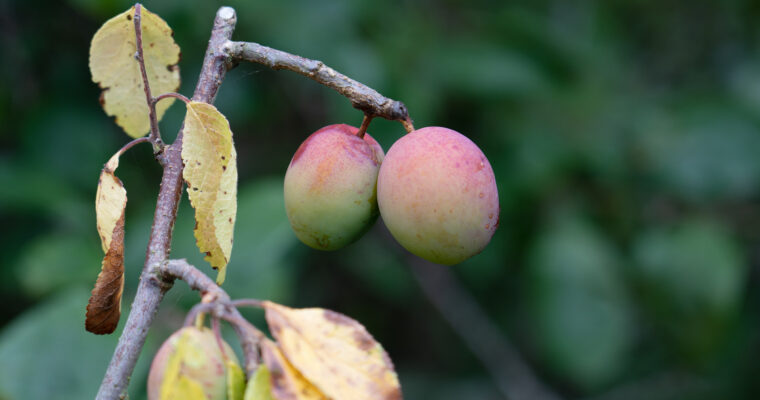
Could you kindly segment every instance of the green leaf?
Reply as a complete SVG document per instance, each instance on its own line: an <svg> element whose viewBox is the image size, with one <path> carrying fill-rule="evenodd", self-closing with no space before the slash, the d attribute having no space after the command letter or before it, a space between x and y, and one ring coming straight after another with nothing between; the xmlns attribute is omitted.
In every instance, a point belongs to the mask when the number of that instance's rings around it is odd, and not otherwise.
<svg viewBox="0 0 760 400"><path fill-rule="evenodd" d="M79 399L94 398L106 367L112 355L118 338L114 336L95 336L85 331L83 310L89 295L88 289L82 288L54 295L43 303L29 310L6 326L0 334L0 378L0 394L8 399ZM146 375L149 359L142 358L138 364L134 375L139 378Z"/></svg>
<svg viewBox="0 0 760 400"><path fill-rule="evenodd" d="M544 232L531 250L528 277L532 323L539 350L549 367L583 388L590 390L601 387L616 378L625 364L632 339L633 321L625 289L620 276L620 262L613 248L604 238L590 227L566 218Z"/></svg>
<svg viewBox="0 0 760 400"><path fill-rule="evenodd" d="M244 400L275 400L272 395L270 377L270 372L266 365L262 364L258 368L247 384L245 391Z"/></svg>
<svg viewBox="0 0 760 400"><path fill-rule="evenodd" d="M225 360L227 388L227 400L243 400L246 382L245 379L245 375L238 363L228 359Z"/></svg>
<svg viewBox="0 0 760 400"><path fill-rule="evenodd" d="M658 228L642 234L635 244L635 272L644 293L645 304L655 320L676 343L691 357L697 357L695 361L706 360L721 342L721 338L729 324L738 312L743 295L747 271L747 264L736 243L721 225L708 220L692 219L671 228Z"/></svg>

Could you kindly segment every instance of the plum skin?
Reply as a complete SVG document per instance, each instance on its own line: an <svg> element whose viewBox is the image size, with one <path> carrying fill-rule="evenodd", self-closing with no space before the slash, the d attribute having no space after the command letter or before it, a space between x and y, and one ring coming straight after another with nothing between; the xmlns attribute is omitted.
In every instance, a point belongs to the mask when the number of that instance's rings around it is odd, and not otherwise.
<svg viewBox="0 0 760 400"><path fill-rule="evenodd" d="M160 400L161 387L166 369L170 359L176 349L177 343L183 334L188 334L190 347L194 350L190 354L196 354L195 358L189 355L183 362L181 373L202 385L206 398L223 400L227 398L226 366L224 360L224 356L239 364L236 355L229 345L222 340L224 351L223 355L213 332L209 328L184 327L171 335L162 345L152 361L148 379L147 391L149 400Z"/></svg>
<svg viewBox="0 0 760 400"><path fill-rule="evenodd" d="M415 255L438 264L451 265L459 263L482 251L489 242L498 225L499 217L498 193L492 168L484 154L470 139L451 129L440 127L426 127L407 134L394 143L386 155L378 177L378 202L382 219L393 236L402 246Z"/></svg>
<svg viewBox="0 0 760 400"><path fill-rule="evenodd" d="M337 250L355 241L372 226L379 214L376 183L379 170L384 154L379 144L367 133L362 139L356 135L358 128L343 124L325 126L310 135L298 148L287 170L284 183L284 199L287 216L296 235L306 245L319 250Z"/></svg>

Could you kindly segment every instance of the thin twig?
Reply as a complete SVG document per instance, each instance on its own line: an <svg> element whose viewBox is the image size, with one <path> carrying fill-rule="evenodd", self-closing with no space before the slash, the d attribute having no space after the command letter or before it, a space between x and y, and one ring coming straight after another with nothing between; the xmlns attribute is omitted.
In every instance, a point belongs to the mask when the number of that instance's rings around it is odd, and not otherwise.
<svg viewBox="0 0 760 400"><path fill-rule="evenodd" d="M228 303L230 299L226 292L222 289L210 278L205 274L190 264L184 259L179 259L175 260L169 260L163 263L160 268L160 272L164 280L168 282L178 279L185 281L191 289L199 291L204 298L204 302L217 302ZM207 298L207 294L211 296Z"/></svg>
<svg viewBox="0 0 760 400"><path fill-rule="evenodd" d="M231 324L239 339L242 347L245 359L246 376L250 378L254 374L260 363L259 344L266 336L254 326L244 319L237 309L233 308L227 313L221 317Z"/></svg>
<svg viewBox="0 0 760 400"><path fill-rule="evenodd" d="M216 305L211 303L198 303L191 308L187 314L184 321L183 326L186 327L195 325L197 316L202 313L208 313L212 312Z"/></svg>
<svg viewBox="0 0 760 400"><path fill-rule="evenodd" d="M427 297L452 328L460 337L474 355L478 358L497 385L502 395L511 400L557 400L562 399L546 385L541 382L529 366L522 358L517 350L498 329L466 290L457 282L448 267L440 266L410 255L408 261L416 278Z"/></svg>
<svg viewBox="0 0 760 400"><path fill-rule="evenodd" d="M174 98L178 99L182 101L186 104L192 101L185 96L179 93L170 92L172 93L170 93L165 93L153 99L152 102L154 106L161 100L167 98Z"/></svg>
<svg viewBox="0 0 760 400"><path fill-rule="evenodd" d="M233 60L255 62L276 70L285 69L298 73L332 89L349 99L354 107L373 117L380 117L390 120L406 121L409 117L408 110L403 103L383 96L375 90L336 71L320 61L309 59L251 42L230 42L225 46L228 53Z"/></svg>
<svg viewBox="0 0 760 400"><path fill-rule="evenodd" d="M146 97L146 101L149 108L150 131L149 138L154 147L154 153L158 154L162 149L163 145L158 125L158 121L156 112L155 103L152 96L146 70L143 52L141 22L141 4L136 2L133 21L134 25L136 41L136 52L135 57L139 65L142 77L144 90Z"/></svg>
<svg viewBox="0 0 760 400"><path fill-rule="evenodd" d="M102 382L97 396L97 400L113 400L126 397L126 388L162 298L172 284L160 277L159 268L168 257L172 234L183 183L182 176L183 163L181 158L182 130L174 143L158 156L164 169L144 265L136 295L122 333ZM193 99L197 101L212 103L227 70L226 58L222 47L231 37L236 21L234 9L222 6L217 13L199 79Z"/></svg>
<svg viewBox="0 0 760 400"><path fill-rule="evenodd" d="M234 307L249 307L262 309L263 307L262 303L264 303L260 300L254 299L237 299L239 300L234 300L230 302L230 305Z"/></svg>
<svg viewBox="0 0 760 400"><path fill-rule="evenodd" d="M122 154L130 149L134 146L138 144L143 143L150 142L150 139L147 137L140 137L129 142L117 151L117 155L120 157Z"/></svg>

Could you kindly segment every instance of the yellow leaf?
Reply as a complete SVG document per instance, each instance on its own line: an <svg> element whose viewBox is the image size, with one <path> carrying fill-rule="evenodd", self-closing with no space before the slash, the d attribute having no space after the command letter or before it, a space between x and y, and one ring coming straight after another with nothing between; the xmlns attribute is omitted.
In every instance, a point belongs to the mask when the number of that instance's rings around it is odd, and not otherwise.
<svg viewBox="0 0 760 400"><path fill-rule="evenodd" d="M227 400L243 400L246 382L245 381L245 375L241 368L236 362L229 359L225 360L227 387Z"/></svg>
<svg viewBox="0 0 760 400"><path fill-rule="evenodd" d="M93 81L102 87L101 102L107 115L116 117L116 122L131 137L141 137L150 130L148 107L143 87L143 81L138 62L135 58L136 46L134 19L135 8L133 7L123 13L114 17L101 26L94 36L91 43L89 65ZM142 7L141 14L141 27L144 59L149 85L154 96L170 92L176 92L180 85L179 69L176 65L180 58L180 50L172 36L172 31L164 20ZM160 120L167 108L173 103L174 99L167 99L158 103L156 107L157 118Z"/></svg>
<svg viewBox="0 0 760 400"><path fill-rule="evenodd" d="M274 398L278 400L326 400L327 398L320 390L302 376L300 372L286 359L281 350L275 343L265 338L261 345L262 355L264 362L270 373L271 392Z"/></svg>
<svg viewBox="0 0 760 400"><path fill-rule="evenodd" d="M96 194L96 213L97 227L105 257L102 262L101 271L98 276L87 307L85 326L87 331L97 334L110 334L116 329L120 317L121 301L124 283L124 214L127 201L126 191L121 181L116 177L114 173L118 165L121 152L117 152L106 164L101 173Z"/></svg>
<svg viewBox="0 0 760 400"><path fill-rule="evenodd" d="M329 397L338 400L400 400L402 396L399 382L390 359L380 344L356 321L344 315L328 310L317 308L293 309L270 302L264 302L267 322L282 351L292 365L299 370L301 374Z"/></svg>
<svg viewBox="0 0 760 400"><path fill-rule="evenodd" d="M217 284L223 284L233 242L233 232L236 215L237 173L236 154L228 121L213 105L200 102L189 102L187 106L187 112L184 123L184 135L182 151L182 158L185 165L183 175L188 187L188 193L191 204L195 210L196 227L194 233L199 250L206 255L205 259L218 271Z"/></svg>
<svg viewBox="0 0 760 400"><path fill-rule="evenodd" d="M270 381L270 372L266 365L260 365L254 374L250 379L246 387L244 400L275 400L272 394L272 389Z"/></svg>

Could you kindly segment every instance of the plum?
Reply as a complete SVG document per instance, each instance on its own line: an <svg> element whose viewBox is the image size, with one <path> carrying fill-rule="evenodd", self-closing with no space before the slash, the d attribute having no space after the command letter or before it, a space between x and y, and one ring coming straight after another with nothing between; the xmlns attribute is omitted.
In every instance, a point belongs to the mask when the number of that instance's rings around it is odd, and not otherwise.
<svg viewBox="0 0 760 400"><path fill-rule="evenodd" d="M499 200L493 171L483 152L469 139L456 131L441 127L426 127L407 134L394 143L386 155L379 173L378 182L378 202L382 219L393 236L403 247L418 256L438 264L451 265L461 262L482 251L489 242L498 225L499 217Z"/></svg>
<svg viewBox="0 0 760 400"><path fill-rule="evenodd" d="M323 250L336 250L355 241L372 226L378 216L377 193L377 177L384 155L382 147L368 134L358 137L358 128L343 124L325 126L310 135L300 146L293 157L287 170L284 183L284 199L287 216L296 235L302 242L313 248Z"/></svg>
<svg viewBox="0 0 760 400"><path fill-rule="evenodd" d="M180 384L190 384L203 390L204 398L222 400L227 398L227 387L225 357L239 364L234 352L226 342L221 341L224 348L224 355L213 332L209 328L184 327L173 334L164 342L155 356L151 365L147 388L149 400L156 400L160 399L166 371L172 361L180 363L177 372L182 380L174 382ZM181 339L185 341L183 348L178 354L178 345ZM181 360L171 360L176 356L181 356Z"/></svg>

